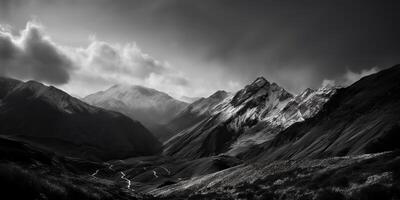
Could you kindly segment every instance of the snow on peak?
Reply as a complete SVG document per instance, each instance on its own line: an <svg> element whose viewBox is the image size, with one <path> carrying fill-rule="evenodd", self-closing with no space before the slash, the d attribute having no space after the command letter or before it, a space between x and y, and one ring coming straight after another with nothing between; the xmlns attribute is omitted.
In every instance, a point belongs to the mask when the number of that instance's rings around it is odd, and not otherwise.
<svg viewBox="0 0 400 200"><path fill-rule="evenodd" d="M263 86L267 83L269 83L265 78L261 76L261 77L256 78L251 85L254 86L262 87Z"/></svg>
<svg viewBox="0 0 400 200"><path fill-rule="evenodd" d="M162 122L168 118L172 117L184 109L187 105L187 103L174 99L166 93L142 86L136 85L115 85L106 90L92 94L83 99L90 104L112 110L122 112L141 121L147 121Z"/></svg>
<svg viewBox="0 0 400 200"><path fill-rule="evenodd" d="M207 102L208 98L200 100L189 106L189 108L206 108L210 116L202 123L197 124L193 129L189 128L181 132L181 135L188 135L207 134L217 131L218 127L223 127L230 133L235 135L234 139L225 142L230 144L229 150L224 153L235 156L239 154L252 145L261 143L269 140L281 131L296 122L302 121L316 114L333 93L322 90L317 90L307 89L298 95L294 96L275 83L271 83L260 77L233 95L229 95L223 100L211 107L203 107L204 102ZM170 149L173 149L174 144L180 144L178 137L168 141L171 145ZM188 148L195 149L195 142L187 144ZM173 154L179 154L178 151ZM194 156L197 153L192 152ZM202 138L210 138L206 136ZM202 113L205 110L201 109ZM187 152L182 153L187 155Z"/></svg>

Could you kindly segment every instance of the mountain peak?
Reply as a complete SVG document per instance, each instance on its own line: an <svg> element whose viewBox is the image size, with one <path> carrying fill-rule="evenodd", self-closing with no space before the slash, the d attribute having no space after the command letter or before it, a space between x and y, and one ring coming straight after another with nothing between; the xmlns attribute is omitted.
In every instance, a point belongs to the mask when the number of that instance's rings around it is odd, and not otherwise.
<svg viewBox="0 0 400 200"><path fill-rule="evenodd" d="M188 104L172 97L168 94L158 90L139 85L135 85L119 84L120 85L115 85L104 91L95 93L87 96L83 99L90 104L107 109L117 111L125 114L136 120L137 120L145 124L150 129L154 130L155 134L162 133L152 128L155 125L161 124L169 120L178 113L182 111Z"/></svg>
<svg viewBox="0 0 400 200"><path fill-rule="evenodd" d="M218 91L209 96L209 98L216 98L220 99L221 98L225 98L228 94L229 93L223 90L218 90Z"/></svg>
<svg viewBox="0 0 400 200"><path fill-rule="evenodd" d="M251 86L256 86L261 87L265 85L266 83L270 83L263 77L261 76L257 78L251 83Z"/></svg>
<svg viewBox="0 0 400 200"><path fill-rule="evenodd" d="M245 88L237 92L232 99L231 103L235 107L249 99L259 98L263 96L268 96L272 93L279 97L280 100L284 100L293 96L283 88L278 85L275 83L271 83L267 81L264 77L258 77L254 82L249 85L245 86Z"/></svg>
<svg viewBox="0 0 400 200"><path fill-rule="evenodd" d="M133 98L131 97L140 98L162 98L166 100L170 99L174 99L168 94L154 89L139 85L138 85L117 84L111 87L105 91L101 92L98 93L101 94L108 94L114 96L119 96L118 98L122 97L127 95L127 98Z"/></svg>

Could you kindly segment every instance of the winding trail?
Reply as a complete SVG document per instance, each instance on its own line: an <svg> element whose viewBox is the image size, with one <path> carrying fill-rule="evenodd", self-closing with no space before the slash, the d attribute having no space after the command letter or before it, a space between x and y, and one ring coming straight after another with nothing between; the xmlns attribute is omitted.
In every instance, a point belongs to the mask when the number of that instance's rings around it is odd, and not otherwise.
<svg viewBox="0 0 400 200"><path fill-rule="evenodd" d="M126 179L126 174L122 171L119 172L122 175L119 177L127 183L127 189L129 190L136 191L133 189L131 189L131 179L130 181L127 177ZM114 171L114 172L118 172L114 169L113 168L114 165L111 164L107 162L103 163L107 165L108 165L108 169ZM99 172L102 169L96 169L96 170L93 174L89 175L94 178L98 178L96 176ZM154 175L157 177L159 177L156 174ZM123 162L122 159L121 162Z"/></svg>
<svg viewBox="0 0 400 200"><path fill-rule="evenodd" d="M158 178L157 172L154 170L153 169L153 174L155 178Z"/></svg>
<svg viewBox="0 0 400 200"><path fill-rule="evenodd" d="M130 188L131 186L131 182L128 178L124 177L127 175L125 173L121 171L120 174L121 172L121 177L119 177L127 182L127 188L130 189L132 188Z"/></svg>
<svg viewBox="0 0 400 200"><path fill-rule="evenodd" d="M98 178L95 176L98 174L99 170L98 168L93 174L90 175L94 178Z"/></svg>

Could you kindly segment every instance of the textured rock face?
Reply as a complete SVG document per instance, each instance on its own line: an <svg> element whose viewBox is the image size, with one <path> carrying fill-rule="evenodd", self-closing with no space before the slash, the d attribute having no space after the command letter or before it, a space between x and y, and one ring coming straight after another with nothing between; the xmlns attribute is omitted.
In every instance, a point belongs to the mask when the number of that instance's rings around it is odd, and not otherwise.
<svg viewBox="0 0 400 200"><path fill-rule="evenodd" d="M108 160L132 156L157 154L160 150L160 144L149 131L138 122L118 113L91 106L83 102L52 86L49 87L35 81L21 82L16 80L0 78L0 82L2 90L2 95L0 107L0 130L1 134L5 134L24 139L47 147L68 155L87 158Z"/></svg>
<svg viewBox="0 0 400 200"><path fill-rule="evenodd" d="M115 111L120 112L132 118L132 119L140 121L147 128L162 142L172 136L173 132L169 130L164 124L170 120L185 108L188 104L175 99L165 93L153 89L139 86L116 85L106 90L95 93L88 96L83 99L86 102L92 105Z"/></svg>
<svg viewBox="0 0 400 200"><path fill-rule="evenodd" d="M262 144L247 152L246 157L253 157L263 160L292 159L315 158L348 155L356 155L366 153L371 153L399 149L399 146L390 141L398 140L398 135L400 116L400 66L398 65L391 68L363 78L347 88L339 89L315 116L301 123L294 124L279 134L273 139Z"/></svg>
<svg viewBox="0 0 400 200"><path fill-rule="evenodd" d="M261 76L252 83L233 95L228 95L210 108L206 106L207 115L200 119L192 126L185 129L165 143L164 150L165 154L191 158L195 158L224 153L235 156L240 154L252 146L270 140L279 132L296 122L301 121L316 114L322 106L336 90L336 88L322 88L316 91L309 89L306 90L298 96L294 96L276 84L270 83ZM188 107L191 108L196 108L196 102Z"/></svg>
<svg viewBox="0 0 400 200"><path fill-rule="evenodd" d="M221 122L212 128L211 123L224 118L218 115L207 120L199 126L191 128L186 135L180 136L183 140L196 148L196 143L189 143L193 140L201 140L203 144L208 144L209 152L235 153L247 161L243 164L214 173L189 179L172 185L159 188L150 192L157 196L173 196L177 198L185 194L196 192L196 198L204 198L283 199L326 199L330 198L339 199L363 199L370 197L379 198L383 195L388 199L398 198L399 169L400 132L400 64L391 68L363 78L347 88L322 88L316 91L309 89L289 100L276 115L246 115L259 117L259 121L254 125L237 122L239 130L245 126L251 127L240 133L240 137L231 139L234 131L228 132L229 119ZM219 141L246 141L245 136L255 132L256 127L264 133L275 131L274 124L281 126L281 131L260 143L238 153L232 143L227 149L220 149L221 145L210 146L210 140ZM170 148L175 155L190 157L200 156L195 152L187 153L191 150L182 144L184 151ZM235 96L242 102L236 107L241 107L252 100L252 95L248 96L244 91ZM257 97L258 91L251 88L252 94ZM209 134L204 139L203 134Z"/></svg>

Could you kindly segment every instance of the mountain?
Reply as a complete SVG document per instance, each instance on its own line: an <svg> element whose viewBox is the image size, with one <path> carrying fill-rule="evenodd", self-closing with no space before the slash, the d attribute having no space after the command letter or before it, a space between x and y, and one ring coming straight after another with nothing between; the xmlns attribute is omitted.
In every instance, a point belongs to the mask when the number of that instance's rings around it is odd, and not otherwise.
<svg viewBox="0 0 400 200"><path fill-rule="evenodd" d="M67 155L85 158L106 160L122 158L131 156L150 155L158 153L161 147L160 144L149 131L138 122L131 119L119 113L106 110L89 105L52 86L46 86L38 82L33 81L23 82L7 78L0 78L0 134L6 135L32 142L33 143L42 145L48 148Z"/></svg>
<svg viewBox="0 0 400 200"><path fill-rule="evenodd" d="M203 97L194 97L182 96L178 99L182 101L190 104L202 98Z"/></svg>
<svg viewBox="0 0 400 200"><path fill-rule="evenodd" d="M89 104L107 109L120 112L134 119L139 121L155 135L160 141L164 141L173 135L173 132L167 129L164 124L170 120L187 106L187 103L176 100L167 94L153 89L140 86L115 85L104 91L98 92L87 96L83 100Z"/></svg>
<svg viewBox="0 0 400 200"><path fill-rule="evenodd" d="M294 124L279 134L272 140L266 142L249 151L246 156L258 159L266 160L316 158L346 155L357 155L365 153L373 153L400 149L399 141L400 121L400 64L372 75L364 77L347 88L339 89L323 107L319 113L313 117L303 122Z"/></svg>
<svg viewBox="0 0 400 200"><path fill-rule="evenodd" d="M234 95L220 91L188 107L178 114L193 115L199 114L205 117L182 131L164 144L166 155L143 156L112 160L107 162L92 162L75 158L63 157L54 152L32 146L15 139L16 136L0 136L0 172L1 188L14 197L24 199L209 199L352 199L356 200L375 199L399 199L400 189L400 148L399 144L400 114L400 65L363 78L347 88L324 87L317 90L307 89L295 96L286 91L281 87L260 77ZM8 95L6 91L19 87L19 82L1 80L0 94L3 98ZM58 108L64 104L53 104Z"/></svg>
<svg viewBox="0 0 400 200"><path fill-rule="evenodd" d="M164 145L164 153L168 155L189 158L196 158L224 153L232 156L236 156L246 151L253 146L272 139L278 133L292 124L310 117L317 113L321 107L335 91L335 88L323 88L316 90L307 89L298 96L294 96L275 83L270 83L264 77L259 77L252 83L236 93L235 95L228 95L224 100L212 105L211 109L199 109L199 113L207 113L207 115L200 115L202 120L192 126L187 126L178 134L169 140ZM186 122L182 119L191 119L188 117L182 117L181 121Z"/></svg>
<svg viewBox="0 0 400 200"><path fill-rule="evenodd" d="M217 110L216 106L218 105L230 95L230 94L225 91L220 90L222 91L218 91L206 98L201 98L189 105L174 118L170 122L166 123L170 130L177 133L196 124L197 123L210 116Z"/></svg>
<svg viewBox="0 0 400 200"><path fill-rule="evenodd" d="M287 101L280 111L261 119L255 125L247 130L251 130L258 126L260 130L271 129L275 123L283 127L267 139L253 145L235 155L246 161L241 164L219 171L155 189L149 192L156 197L184 198L191 193L193 199L326 199L398 199L400 192L400 134L400 64L393 67L365 77L346 88L322 88L318 90L307 89L300 94L275 104ZM243 126L248 124L242 122L247 117L262 109L257 107L243 111L248 114L240 120L235 117L235 127L224 121L219 123L215 120L228 113L221 112L186 130L169 141L166 147L167 154L190 158L201 157L212 152L199 151L198 144L192 141L199 140L204 144L210 141L204 139L205 136L219 141L217 135L234 134L233 128L243 129L242 135L248 134ZM253 84L238 92L227 105L235 116L234 103L245 108L249 99L254 99L259 90L257 87L265 84ZM232 149L223 149L219 152L226 154L232 153ZM243 97L247 100L232 101L236 97ZM219 140L221 146L228 140ZM212 122L222 128L214 128ZM209 137L211 131L215 131L213 137ZM196 150L191 151L189 146ZM264 101L256 105L262 105Z"/></svg>

